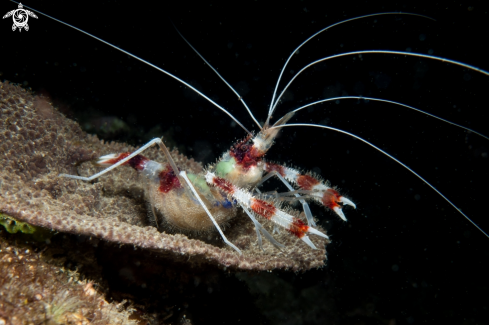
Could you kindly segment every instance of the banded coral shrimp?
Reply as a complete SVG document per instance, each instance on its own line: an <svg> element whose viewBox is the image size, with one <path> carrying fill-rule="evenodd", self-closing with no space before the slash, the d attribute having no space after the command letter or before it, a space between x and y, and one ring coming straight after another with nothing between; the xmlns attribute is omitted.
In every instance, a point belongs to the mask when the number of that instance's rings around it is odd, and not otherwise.
<svg viewBox="0 0 489 325"><path fill-rule="evenodd" d="M430 268L435 273L451 266L451 260L457 265L463 265L473 270L478 268L476 260L482 257L473 253L485 244L485 241L479 240L471 226L468 227L456 211L452 211L450 207L443 208L444 217L438 219L442 203L437 196L404 171L399 171L394 177L391 173L386 175L386 170L402 169L372 153L369 148L365 148L354 141L348 144L348 154L340 143L338 143L342 139L339 135L328 134L327 137L335 139L335 143L330 145L329 151L332 159L325 159L316 158L311 161L311 147L324 146L323 133L316 130L289 130L289 135L284 135L279 140L284 148L282 152L270 151L270 158L277 161L290 161L290 163L306 169L321 168L321 174L347 190L349 195L358 201L359 207L363 205L364 212L349 215L350 227L348 231L342 231L339 223L334 225L337 232L335 238L338 246L341 245L338 251L334 246L331 249L330 258L332 258L338 253L338 258L345 260L345 270L353 265L365 274L372 274L374 269L382 270L380 274L400 274L404 268L408 270L402 278L418 283L421 286L421 281L427 282L431 287L434 275L427 275L429 280L423 280L426 275L425 268ZM328 118L334 125L346 129L357 127L361 129L357 132L359 135L367 135L373 143L385 143L387 151L394 153L404 162L422 175L434 173L436 175L435 185L449 197L463 196L457 204L478 223L485 229L484 220L480 220L481 204L476 202L484 202L481 196L483 192L476 188L479 180L481 185L487 179L480 155L475 158L472 155L483 148L486 144L473 136L466 137L463 132L460 134L451 128L437 124L429 120L425 122L427 126L422 137L418 138L418 135L410 133L410 140L407 145L401 135L397 137L395 143L385 138L391 132L374 130L385 130L388 127L396 129L402 127L400 123L392 122L392 125L386 125L385 123L375 124L371 117L363 116L365 110L370 114L374 114L369 106L368 109L358 109L354 111L347 104L338 105L319 114L320 109L315 109L311 114L318 115L320 120ZM279 44L274 44L274 49L269 58L263 51L270 51L269 44L262 44L259 37L266 29L263 24L261 31L251 35L254 31L242 30L235 26L250 26L242 21L234 23L231 35L224 35L222 29L214 25L211 20L223 22L223 26L229 26L231 17L225 20L224 15L215 16L200 7L193 10L206 12L206 20L203 22L208 27L195 31L194 28L186 29L185 26L195 26L190 22L190 18L173 19L179 28L191 42L229 80L230 77L224 74L223 71L236 71L240 65L235 61L246 56L243 53L250 53L259 47L261 56L257 63L253 63L250 58L250 66L258 66L267 71L265 74L268 76L268 70L278 71L282 62L277 62L277 55L286 55L295 45L324 25L326 25L332 21L323 24L324 15L315 16L311 19L311 12L316 13L318 10L312 4L302 6L290 14L291 21L297 20L292 29L284 32L284 29L287 28L285 22L276 17L285 16L289 12L280 11L269 15L277 20L274 21L278 30L269 33L263 42L267 42L276 37L286 34L289 39L281 41L286 48L285 51L278 48ZM484 67L484 61L477 61L476 53L484 53L482 48L477 48L476 42L469 42L477 38L475 35L465 35L470 38L465 40L455 34L451 29L449 31L444 30L448 25L440 20L440 12L445 8L430 8L420 13L436 18L438 23L434 23L401 17L402 28L395 24L399 22L398 18L375 19L377 22L359 22L351 25L345 25L339 38L334 30L320 39L326 42L329 53L318 53L311 50L317 59L326 55L337 53L333 50L345 51L349 45L344 40L348 38L355 38L354 48L398 48L393 43L391 35L395 35L396 40L401 44L399 49L404 50L406 47L412 46L414 51L417 45L421 51L427 51L433 46L436 55L449 57L463 62L469 62L475 66ZM473 73L470 73L470 87L462 82L458 85L444 85L444 92L436 92L441 89L438 86L434 87L428 76L422 79L422 85L430 85L427 91L432 93L424 93L422 90L410 90L414 83L412 79L409 90L403 89L399 93L392 88L395 86L389 86L396 83L394 80L386 88L381 88L380 95L374 97L388 98L399 102L410 103L414 106L425 110L429 105L430 111L441 116L447 107L452 109L455 104L457 106L455 110L461 109L465 104L474 105L474 111L463 109L460 113L456 111L449 113L449 117L453 114L455 118L449 118L467 126L466 120L475 129L487 134L488 132L484 132L484 125L474 127L473 124L483 123L483 117L477 108L484 104L472 104L477 101L477 94L483 94L482 90L475 89L487 81ZM214 110L208 108L200 112L192 111L192 118L188 118L188 112L180 119L167 110L160 119L154 115L146 116L146 120L158 120L170 119L178 122L179 126L186 125L184 131L178 132L178 141L192 148L197 138L216 137L219 131L226 135L221 143L210 144L214 155L210 158L209 163L230 145L230 140L244 136L240 130L228 128L228 121L220 118ZM158 106L164 100L170 107L182 107L181 98L175 103L170 103L173 100L166 95L149 104L144 97L153 97L158 88L163 88L171 93L181 92L181 86L173 86L171 82L162 81L159 75L155 88L146 85L135 91L135 83L150 79L150 76L157 74L147 69L147 75L138 77L128 77L130 85L114 85L116 89L105 99L98 96L103 106L121 99L114 99L123 93L125 98L115 105L116 107L144 107ZM397 72L401 67L409 71L398 72L398 77L404 78L418 68L418 71L425 69L440 69L431 77L439 83L439 78L449 70L456 80L451 83L463 80L466 71L457 67L451 67L441 63L426 62L422 60L408 60L403 58L391 59L386 58L383 55L381 61L385 61L375 66L375 62L366 63L368 57L364 56L363 64L369 66L369 71L366 72L370 78L375 75L377 83L386 76L375 71L388 71L395 68ZM96 63L81 64L82 58L77 61L77 67L84 67L87 70L79 73L77 68L67 68L75 62L64 63L60 59L54 60L56 56L52 53L42 59L39 58L39 66L45 66L44 62L51 62L48 65L51 73L56 74L57 86L62 87L61 83L69 84L68 79L81 83L77 90L75 86L70 91L76 92L78 97L82 97L78 91L89 87L88 98L98 97L92 94L109 93L108 85L102 81L99 89L93 84L97 78L92 75L85 80L83 74L87 75ZM186 55L184 65L176 68L176 73L183 78L188 77L199 82L204 88L206 82L194 76L207 76L203 78L212 80L212 89L206 88L205 92L214 94L216 87L222 87L224 90L219 91L219 96L227 96L225 93L227 90L218 81L214 81L212 74L176 36L169 36L161 39L171 39L171 47L175 47L175 43L182 44L178 55ZM402 109L388 107L381 111L385 119L391 121L400 115L403 121L411 116L417 121L424 119L417 114L405 113ZM105 71L104 76L109 74L120 76L123 68L126 75L126 69L117 63L112 73L106 71L111 60L119 61L125 58L114 59L114 53L107 54L106 60L102 60L100 69ZM374 30L369 30L369 36L376 33L386 33L386 28L375 24L386 24L387 28L398 29L403 31L390 31L393 34L385 35L379 43L375 44L371 37L362 36L361 28L370 27ZM443 171L433 170L433 165L428 166L427 161L437 161L442 154L442 157L450 157L442 160L444 164L448 160L455 165L444 175ZM48 34L52 38L59 34L59 39L77 39L76 33L70 31L67 37L61 36L62 28L53 24ZM444 134L449 140L454 149L443 150L443 154L437 152L429 152L442 145L439 134ZM255 82L249 95L260 94L260 96L266 96L256 91L270 87L270 80L266 80L267 86L260 86L263 79L269 79L260 75L260 79ZM233 83L243 79L249 82L259 73L247 74L250 67L236 73L242 79L231 80ZM195 133L190 132L198 127L192 124L195 119L200 122L205 119L206 128L213 131ZM67 21L65 14L76 19L72 9L68 14L68 9L62 5L59 5L59 14L52 14ZM362 12L348 12L348 14L344 13L341 19L377 11L377 8L362 8ZM96 54L99 56L103 46L91 42L91 45L87 46L84 40L81 48L69 51L71 56L73 52L82 51L83 47L90 47L91 52L94 46L97 48ZM27 54L29 49L28 42L19 43L18 38L13 38L20 35L12 35L7 44L16 44L18 47L25 46ZM337 88L342 89L341 83L347 92L351 92L355 83L348 80L340 81ZM453 168L464 169L469 174L462 176L463 180L458 180L452 175ZM111 41L110 36L114 32L106 27L101 27L102 36L96 31L96 34ZM295 70L314 59L309 57L302 60L301 54L293 60L298 60ZM465 53L454 53L455 49L452 44L466 44L459 47L473 49ZM139 37L143 32L162 26L162 22L158 22L158 26L150 27L138 21L136 22L142 25ZM423 42L433 40L437 32L447 38L439 39L435 44L425 45ZM327 65L328 76L340 78L334 69L334 65ZM252 101L254 107L265 107L268 100L255 99L256 103ZM216 41L225 39L225 44L208 44L213 41L212 35L222 35L222 38L214 36ZM335 10L328 9L328 19L334 17L332 23L341 20L334 16ZM132 67L133 70L146 69L129 60L127 66ZM101 18L90 21L91 26L94 21L104 21L102 16L117 16L111 7L111 14L102 15ZM359 280L350 285L363 286L360 283L366 276L354 276ZM91 15L88 12L76 12L82 20ZM393 256L393 258L385 258L377 262L370 262L377 258L378 255ZM233 59L230 62L221 62L225 59L225 53L232 54ZM390 266L399 265L401 272L393 273ZM353 115L361 124L368 124L366 130L353 121ZM213 51L203 53L203 48L216 49L215 57L212 57ZM369 189L377 182L377 190L370 196ZM206 107L205 104L197 100L191 102L196 106ZM57 73L53 73L53 70L59 68L53 67L53 62L59 62L60 67ZM336 85L336 78L323 82L329 85ZM235 99L231 94L223 100L235 103ZM152 54L144 57L150 61L157 63L160 59L153 60ZM104 12L100 4L94 14L102 14ZM86 30L83 22L70 22ZM368 40L367 47L359 43L363 37ZM405 128L400 134L405 134L411 131L413 126ZM127 38L122 26L117 26L117 30ZM236 103L233 113L238 112L243 109ZM195 64L197 66L186 71L186 64ZM418 9L402 8L403 11L419 12ZM424 33L426 35L426 41L420 42L419 37ZM137 93L137 98L131 99L126 94ZM350 159L340 159L342 150ZM397 81L405 89L406 80ZM453 99L461 93L466 97L462 99ZM371 165L365 159L370 156L374 160ZM240 121L246 120L246 115L238 115ZM76 77L66 78L66 73L75 74ZM271 80L274 81L277 73L271 72ZM470 150L464 142L469 141L473 148ZM136 109L131 108L129 114L136 115ZM470 232L470 239L465 239L467 235L463 235L466 231ZM162 62L164 68L173 60ZM31 78L24 77L17 81L29 80L32 83ZM296 90L294 97L298 99L300 90ZM57 49L59 56L64 50L63 47ZM26 61L33 60L32 57L17 66L23 67ZM245 49L252 38L251 49ZM285 102L281 112L288 111ZM386 75L393 80L396 77L394 74ZM9 58L14 61L19 59L15 55ZM454 138L461 140L461 144L458 146ZM366 262L354 262L366 257ZM29 32L30 33L36 30L34 24ZM370 91L378 92L377 85ZM406 45L405 39L415 45ZM199 33L208 33L210 35L198 36ZM479 22L475 18L471 23L478 24ZM330 260L333 269L335 264L334 260ZM154 55L162 55L160 49ZM115 42L122 45L122 40L116 40ZM36 53L36 56L42 57L43 53ZM418 194L420 200L412 199ZM472 30L461 27L457 30ZM430 33L431 28L434 28L436 33ZM299 30L302 32L300 36L295 34ZM353 65L350 69L361 69ZM437 251L432 255L425 252ZM400 263L397 259L399 256L403 258ZM12 80L6 74L2 77ZM435 233L436 242L431 239ZM374 276L380 283L379 275ZM384 292L384 294L393 294L391 291ZM49 40L44 40L44 48ZM417 156L410 157L412 151ZM354 63L348 60L347 66ZM301 51L305 56L307 49ZM174 34L173 29L167 35ZM434 134L428 134L432 128ZM365 270L373 266L372 271ZM308 7L308 14L303 9ZM207 118L210 113L214 118ZM362 160L361 166L356 161ZM421 165L417 160L424 160ZM335 171L336 176L328 170ZM387 176L386 181L380 177ZM132 52L140 53L124 47ZM351 32L347 35L342 34L345 32ZM354 78L348 73L348 78ZM354 226L353 219L358 225ZM310 28L307 32L303 28ZM194 32L198 34L192 38ZM41 67L37 73L41 74ZM122 19L124 24L127 18ZM187 137L192 139L186 142ZM441 280L442 286L446 283ZM456 12L458 16L458 3ZM307 16L301 20L302 15ZM233 45L229 48L231 40ZM83 10L80 8L75 9L79 11ZM238 19L234 14L233 19ZM295 43L290 38L294 37ZM49 42L50 46L56 45ZM434 111L438 109L442 110L439 112ZM392 66L386 66L390 62ZM313 93L313 89L307 89ZM412 97L417 94L414 100ZM481 280L481 277L474 277ZM344 44L341 48L339 44ZM135 48L142 46L139 44ZM468 97L470 93L470 103Z"/></svg>

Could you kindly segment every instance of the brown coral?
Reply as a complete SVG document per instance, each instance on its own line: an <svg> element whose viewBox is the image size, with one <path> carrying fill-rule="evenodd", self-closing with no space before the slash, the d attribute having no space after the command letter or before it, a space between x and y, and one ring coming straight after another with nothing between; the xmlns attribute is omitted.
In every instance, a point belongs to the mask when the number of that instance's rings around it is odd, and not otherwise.
<svg viewBox="0 0 489 325"><path fill-rule="evenodd" d="M120 324L133 325L138 323L134 320L130 320L131 310L118 311L119 305L108 303L93 287L93 283L81 280L78 273L48 263L30 246L17 247L2 236L0 240L0 324L63 324Z"/></svg>
<svg viewBox="0 0 489 325"><path fill-rule="evenodd" d="M230 223L225 232L227 237L244 252L241 257L221 242L217 233L196 235L170 234L170 229L160 233L151 223L144 195L144 187L135 171L123 167L117 169L93 183L87 183L58 177L59 173L90 175L98 170L89 161L103 154L132 151L136 148L120 143L105 143L96 137L84 133L76 122L67 119L53 108L45 98L37 97L20 87L7 83L0 83L0 153L4 157L0 163L0 211L23 221L59 231L99 237L109 241L150 249L163 253L170 258L198 265L202 263L216 264L234 269L265 270L279 269L304 270L324 266L326 241L313 237L314 244L322 249L313 250L288 234L281 234L277 239L286 246L283 251L279 251L269 244L265 244L265 253L257 245L253 224L241 214ZM173 151L173 155L179 167L195 172L201 171L201 165ZM155 149L148 151L147 156L155 160L164 161L163 156Z"/></svg>

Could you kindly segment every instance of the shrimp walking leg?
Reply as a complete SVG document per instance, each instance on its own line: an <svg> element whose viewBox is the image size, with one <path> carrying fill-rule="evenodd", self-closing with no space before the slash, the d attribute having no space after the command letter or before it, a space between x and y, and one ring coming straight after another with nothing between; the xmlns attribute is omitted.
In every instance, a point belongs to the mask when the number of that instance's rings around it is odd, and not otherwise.
<svg viewBox="0 0 489 325"><path fill-rule="evenodd" d="M284 228L289 232L302 240L313 249L318 249L309 238L307 234L310 233L324 238L329 239L327 235L307 225L299 219L288 213L277 208L273 203L262 200L255 197L249 192L234 185L225 179L217 176L211 172L207 172L205 178L208 184L217 187L231 196L244 208L250 209L255 213L266 219L267 219Z"/></svg>

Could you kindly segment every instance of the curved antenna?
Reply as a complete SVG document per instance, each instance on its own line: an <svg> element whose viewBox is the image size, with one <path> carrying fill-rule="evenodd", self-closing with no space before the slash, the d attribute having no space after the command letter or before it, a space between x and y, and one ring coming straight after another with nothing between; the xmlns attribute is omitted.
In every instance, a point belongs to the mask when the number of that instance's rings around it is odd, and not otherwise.
<svg viewBox="0 0 489 325"><path fill-rule="evenodd" d="M279 84L285 70L289 62L294 54L304 45L313 38L319 34L331 28L344 23L364 18L383 15L396 14L408 15L417 16L429 19L435 21L437 21L430 17L424 15L411 13L395 12L385 12L383 13L378 13L372 14L356 17L338 22L334 24L328 26L317 32L311 36L303 42L291 53L283 67L278 78L273 94L269 110L267 121L268 122L270 117L272 113L272 107L274 107L274 101Z"/></svg>
<svg viewBox="0 0 489 325"><path fill-rule="evenodd" d="M161 68L139 57L112 44L89 33L69 24L50 16L31 7L24 5L23 6L57 22L74 29L105 44L145 64L169 76L188 87L211 103L225 113L242 128L249 134L252 135L252 133L230 113L225 109L215 102L198 90L186 82L172 74ZM18 2L11 0L11 2L18 3Z"/></svg>
<svg viewBox="0 0 489 325"><path fill-rule="evenodd" d="M262 127L259 122L258 122L245 102L242 96L228 83L206 59L193 47L190 43L180 32L173 22L172 23L173 26L177 32L181 37L191 48L218 76L235 94L242 103L255 123L257 124L260 129L262 129Z"/></svg>
<svg viewBox="0 0 489 325"><path fill-rule="evenodd" d="M289 114L294 114L299 111L305 108L318 104L326 102L339 100L346 99L361 99L387 103L405 107L418 112L434 118L457 127L461 128L465 130L476 134L488 140L489 140L489 137L481 133L469 128L434 115L424 111L408 105L394 101L376 98L359 96L342 96L340 97L334 97L321 100L310 103L300 107L286 114L284 117ZM274 126L279 126L276 124L282 120L281 118Z"/></svg>
<svg viewBox="0 0 489 325"><path fill-rule="evenodd" d="M300 70L289 82L278 97L274 105L270 114L271 115L275 109L280 99L283 95L292 82L305 70L310 67L318 63L328 60L332 59L346 56L350 55L367 54L390 54L411 56L431 59L449 63L467 68L481 73L489 76L489 72L468 64L457 61L435 56L417 53L406 52L400 51L378 50L365 50L363 51L359 51L347 52L326 57L315 61L307 65Z"/></svg>
<svg viewBox="0 0 489 325"><path fill-rule="evenodd" d="M462 215L474 226L480 231L487 237L489 238L489 235L483 230L465 214L453 203L444 195L432 185L417 173L406 165L394 157L378 147L364 139L358 136L340 129L335 128L322 125L312 124L306 124L300 123L298 124L288 124L276 126L271 127L270 129L276 128L291 127L303 126L310 127L316 127L331 130L342 133L359 140L367 144L396 162L405 168L410 172L420 179L426 184L430 187L444 199Z"/></svg>

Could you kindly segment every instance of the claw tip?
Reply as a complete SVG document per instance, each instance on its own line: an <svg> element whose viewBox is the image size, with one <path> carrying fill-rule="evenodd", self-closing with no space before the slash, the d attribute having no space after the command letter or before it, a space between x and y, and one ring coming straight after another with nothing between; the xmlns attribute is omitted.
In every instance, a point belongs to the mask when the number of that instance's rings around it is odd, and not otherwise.
<svg viewBox="0 0 489 325"><path fill-rule="evenodd" d="M345 221L347 221L347 220L345 216L340 207L334 207L333 209L339 217Z"/></svg>

